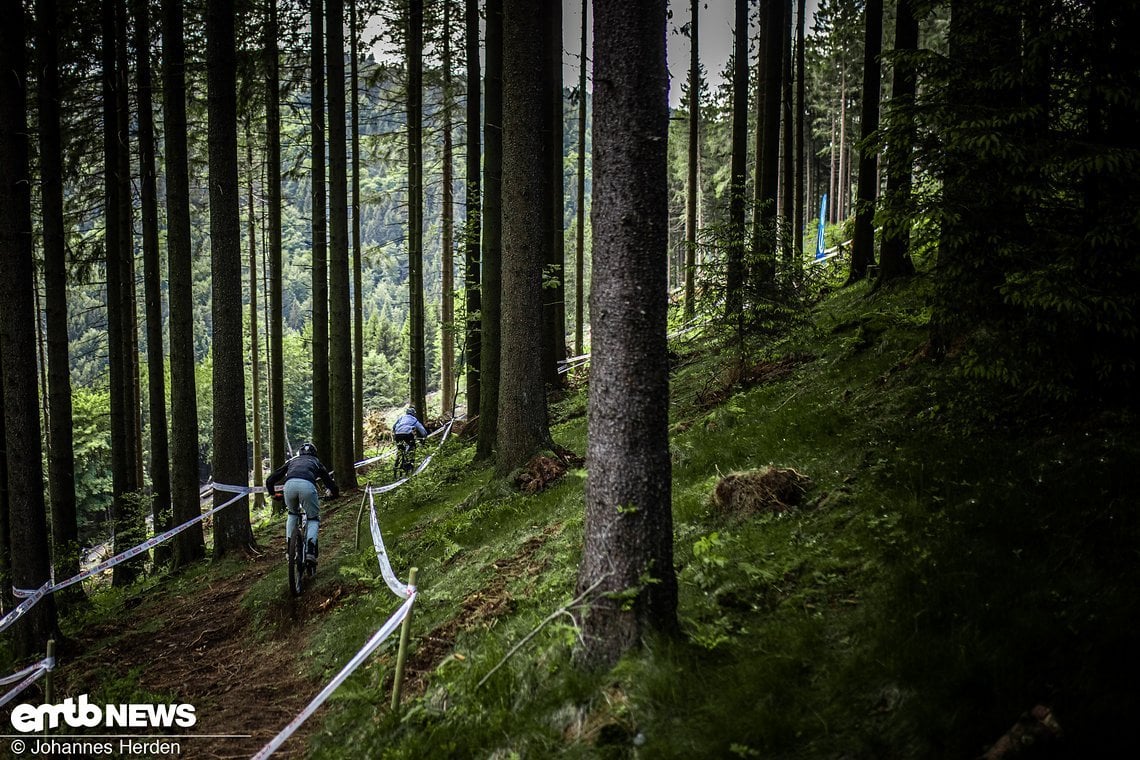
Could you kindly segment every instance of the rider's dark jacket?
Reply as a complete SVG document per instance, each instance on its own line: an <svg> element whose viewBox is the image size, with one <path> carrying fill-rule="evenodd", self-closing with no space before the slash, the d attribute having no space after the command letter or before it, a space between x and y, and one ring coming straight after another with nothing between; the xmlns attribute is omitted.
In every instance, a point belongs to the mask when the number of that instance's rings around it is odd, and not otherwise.
<svg viewBox="0 0 1140 760"><path fill-rule="evenodd" d="M271 495L277 483L296 478L309 481L316 485L320 482L328 488L334 498L339 497L339 489L332 476L315 456L307 455L300 455L288 461L270 475L266 482L266 489Z"/></svg>

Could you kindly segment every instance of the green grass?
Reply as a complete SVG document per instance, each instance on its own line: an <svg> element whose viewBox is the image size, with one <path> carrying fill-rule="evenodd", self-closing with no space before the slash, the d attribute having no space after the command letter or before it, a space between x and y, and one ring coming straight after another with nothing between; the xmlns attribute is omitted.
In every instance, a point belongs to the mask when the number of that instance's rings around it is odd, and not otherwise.
<svg viewBox="0 0 1140 760"><path fill-rule="evenodd" d="M935 364L920 351L928 339L927 280L921 276L904 286L871 295L866 284L836 291L778 339L747 347L750 360L777 363L795 357L789 371L752 386L723 387L735 354L714 328L676 347L670 411L676 565L682 637L648 641L609 672L584 671L573 661L578 633L566 615L548 624L481 685L477 685L539 622L572 599L582 546L585 470L572 470L560 484L537 496L522 496L493 480L490 468L472 463L473 448L453 438L423 475L377 501L379 521L398 576L418 566L420 595L412 617L412 648L422 647L429 633L461 617L422 694L409 698L399 716L388 711L396 648L395 636L340 689L311 727L310 755L317 758L713 757L888 758L976 756L1035 703L1051 705L1066 732L1064 756L1108 756L1136 704L1133 621L1140 612L1140 529L1129 478L1140 451L1131 409L1036 409L958 377L951 360ZM365 525L361 548L322 554L321 584L350 587L352 594L312 626L301 643L313 679L330 678L400 604L381 581ZM788 512L747 517L715 513L708 496L722 473L771 465L794 467L813 481L806 506ZM253 585L247 599L259 638L284 635L277 610L285 584L283 563ZM578 388L551 406L554 439L584 455L586 391ZM470 612L479 599L493 591L502 603L487 614ZM532 539L542 543L519 569L508 564ZM173 583L187 583L219 568L213 563ZM355 518L356 502L341 512Z"/></svg>

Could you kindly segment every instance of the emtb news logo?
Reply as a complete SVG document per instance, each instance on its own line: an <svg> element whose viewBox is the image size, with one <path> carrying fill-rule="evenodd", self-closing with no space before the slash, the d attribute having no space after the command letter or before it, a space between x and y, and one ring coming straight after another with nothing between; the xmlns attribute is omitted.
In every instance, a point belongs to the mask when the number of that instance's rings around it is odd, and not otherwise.
<svg viewBox="0 0 1140 760"><path fill-rule="evenodd" d="M101 706L90 703L85 693L76 699L68 698L62 704L50 705L39 705L19 704L11 712L11 722L14 729L23 733L41 731L47 728L58 728L62 723L72 728L169 728L173 727L188 728L196 725L195 707L189 704L122 704Z"/></svg>

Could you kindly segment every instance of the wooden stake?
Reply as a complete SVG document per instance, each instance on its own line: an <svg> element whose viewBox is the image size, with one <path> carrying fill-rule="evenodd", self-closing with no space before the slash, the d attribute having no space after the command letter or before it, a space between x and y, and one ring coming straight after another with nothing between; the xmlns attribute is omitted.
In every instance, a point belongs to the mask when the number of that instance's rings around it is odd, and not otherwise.
<svg viewBox="0 0 1140 760"><path fill-rule="evenodd" d="M399 708L410 627L412 611L410 607L408 613L402 623L393 688L391 707L393 712L398 712ZM408 585L414 587L416 583L417 567L410 568Z"/></svg>

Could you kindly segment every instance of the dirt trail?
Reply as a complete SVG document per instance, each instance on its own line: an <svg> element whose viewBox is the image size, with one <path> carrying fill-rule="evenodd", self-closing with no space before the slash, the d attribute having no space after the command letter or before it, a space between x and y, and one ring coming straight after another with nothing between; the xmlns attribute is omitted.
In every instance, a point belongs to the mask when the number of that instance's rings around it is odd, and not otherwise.
<svg viewBox="0 0 1140 760"><path fill-rule="evenodd" d="M327 567L318 570L316 581L296 600L290 599L282 582L280 604L269 611L279 622L255 632L243 601L251 586L285 560L283 528L263 537L259 555L247 557L237 571L223 578L204 577L206 584L196 593L177 596L171 589L160 586L147 592L133 609L123 609L118 625L99 625L78 633L74 648L84 656L63 669L63 694L74 695L92 690L109 672L149 692L165 695L196 707L197 725L182 732L193 737L182 740L180 759L248 758L285 726L324 685L308 677L301 654L315 624L349 592ZM323 509L321 535L322 555L328 557L352 540L355 506L348 497ZM320 713L310 718L274 757L302 757L309 733L320 726ZM210 738L225 735L249 738Z"/></svg>

